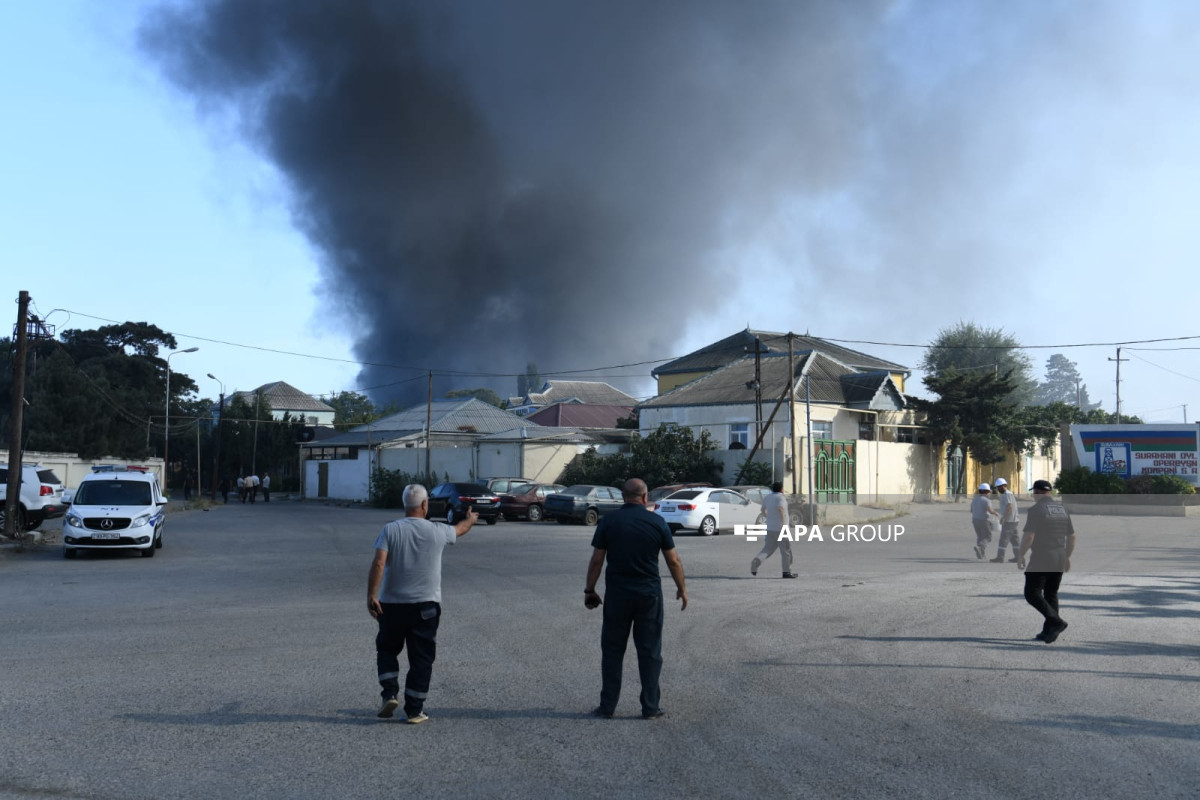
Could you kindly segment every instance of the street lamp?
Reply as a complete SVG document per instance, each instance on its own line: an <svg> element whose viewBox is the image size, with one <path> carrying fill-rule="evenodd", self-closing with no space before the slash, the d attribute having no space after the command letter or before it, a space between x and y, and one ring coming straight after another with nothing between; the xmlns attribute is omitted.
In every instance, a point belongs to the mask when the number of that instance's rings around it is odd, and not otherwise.
<svg viewBox="0 0 1200 800"><path fill-rule="evenodd" d="M192 347L187 349L172 352L167 356L166 363L166 397L164 421L164 482L163 489L165 495L169 482L169 406L170 394L169 390L170 380L170 369L169 362L171 357L176 354L197 352L198 347Z"/></svg>
<svg viewBox="0 0 1200 800"><path fill-rule="evenodd" d="M221 437L221 422L223 415L223 408L225 391L223 382L211 373L206 376L220 384L220 393L215 441L213 467L212 490L212 499L215 503L219 485L219 461Z"/></svg>

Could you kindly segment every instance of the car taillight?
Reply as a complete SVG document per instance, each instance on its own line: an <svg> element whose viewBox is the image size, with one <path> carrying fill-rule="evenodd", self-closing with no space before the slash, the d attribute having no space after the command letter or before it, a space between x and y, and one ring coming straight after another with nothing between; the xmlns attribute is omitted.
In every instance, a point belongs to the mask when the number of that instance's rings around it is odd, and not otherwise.
<svg viewBox="0 0 1200 800"><path fill-rule="evenodd" d="M695 510L696 506L692 504L681 503L677 505L677 509L683 511L688 511Z"/></svg>
<svg viewBox="0 0 1200 800"><path fill-rule="evenodd" d="M476 499L469 496L459 496L458 500L461 502L470 502Z"/></svg>
<svg viewBox="0 0 1200 800"><path fill-rule="evenodd" d="M46 485L41 485L39 495L44 496L53 495L55 490L51 487Z"/></svg>

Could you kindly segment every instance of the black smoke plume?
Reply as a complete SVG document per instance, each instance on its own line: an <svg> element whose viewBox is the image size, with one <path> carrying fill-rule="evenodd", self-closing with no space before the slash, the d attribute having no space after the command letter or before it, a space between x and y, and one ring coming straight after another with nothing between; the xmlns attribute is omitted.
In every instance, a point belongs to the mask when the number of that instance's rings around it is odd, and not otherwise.
<svg viewBox="0 0 1200 800"><path fill-rule="evenodd" d="M174 84L194 96L200 109L234 114L256 148L282 171L290 186L295 221L322 254L328 313L348 316L357 329L356 358L372 364L430 367L439 372L438 387L491 385L504 395L515 389L515 379L488 376L519 373L533 360L546 372L672 356L689 322L728 313L728 334L754 319L754 308L729 308L732 288L764 278L740 270L728 250L770 215L785 196L823 190L845 180L865 106L859 75L875 4L775 2L369 2L365 0L214 0L156 9L141 26L141 42ZM362 386L388 384L420 373L368 365L359 376ZM375 392L380 400L410 400L424 396L423 380Z"/></svg>

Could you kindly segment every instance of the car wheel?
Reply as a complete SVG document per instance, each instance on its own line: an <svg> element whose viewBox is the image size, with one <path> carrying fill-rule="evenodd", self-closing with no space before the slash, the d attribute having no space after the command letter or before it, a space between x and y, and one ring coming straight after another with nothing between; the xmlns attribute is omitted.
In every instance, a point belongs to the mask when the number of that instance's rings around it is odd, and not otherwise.
<svg viewBox="0 0 1200 800"><path fill-rule="evenodd" d="M540 522L543 518L543 514L540 506L535 505L531 505L528 510L528 519L532 522Z"/></svg>
<svg viewBox="0 0 1200 800"><path fill-rule="evenodd" d="M446 520L447 524L454 525L455 523L455 516L454 511L452 507L448 507L446 513Z"/></svg>
<svg viewBox="0 0 1200 800"><path fill-rule="evenodd" d="M156 548L155 543L151 543L150 547L140 550L140 555L144 558L153 558L156 552Z"/></svg>
<svg viewBox="0 0 1200 800"><path fill-rule="evenodd" d="M683 527L679 524L675 523L669 523L668 526L669 530L673 533L677 532Z"/></svg>
<svg viewBox="0 0 1200 800"><path fill-rule="evenodd" d="M63 557L66 559L72 559L76 558L77 554L76 549L63 547Z"/></svg>
<svg viewBox="0 0 1200 800"><path fill-rule="evenodd" d="M484 519L487 525L494 525L498 522L496 517L488 517Z"/></svg>
<svg viewBox="0 0 1200 800"><path fill-rule="evenodd" d="M799 512L791 512L789 517L790 521L793 526L804 524L804 519L803 521Z"/></svg>
<svg viewBox="0 0 1200 800"><path fill-rule="evenodd" d="M597 524L599 516L597 511L594 509L589 509L585 512L584 519L584 525L593 526Z"/></svg>
<svg viewBox="0 0 1200 800"><path fill-rule="evenodd" d="M717 534L718 532L716 521L712 516L705 516L701 522L699 528L699 533L705 536L712 536Z"/></svg>
<svg viewBox="0 0 1200 800"><path fill-rule="evenodd" d="M13 529L18 534L26 532L25 521L25 516L23 508L19 506L15 509L14 518L14 524ZM7 521L5 504L0 502L0 531L6 530L5 526Z"/></svg>
<svg viewBox="0 0 1200 800"><path fill-rule="evenodd" d="M755 524L761 525L766 523L766 515L760 513L756 518Z"/></svg>

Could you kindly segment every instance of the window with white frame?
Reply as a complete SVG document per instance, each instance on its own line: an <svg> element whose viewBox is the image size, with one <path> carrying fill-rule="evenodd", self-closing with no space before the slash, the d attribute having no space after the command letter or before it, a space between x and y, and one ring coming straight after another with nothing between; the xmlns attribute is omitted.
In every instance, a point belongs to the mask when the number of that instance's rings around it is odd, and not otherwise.
<svg viewBox="0 0 1200 800"><path fill-rule="evenodd" d="M833 440L833 425L832 421L812 421L811 426L813 439L820 439Z"/></svg>
<svg viewBox="0 0 1200 800"><path fill-rule="evenodd" d="M729 449L746 449L749 445L749 423L731 423L729 431Z"/></svg>

